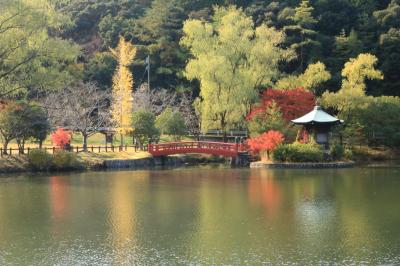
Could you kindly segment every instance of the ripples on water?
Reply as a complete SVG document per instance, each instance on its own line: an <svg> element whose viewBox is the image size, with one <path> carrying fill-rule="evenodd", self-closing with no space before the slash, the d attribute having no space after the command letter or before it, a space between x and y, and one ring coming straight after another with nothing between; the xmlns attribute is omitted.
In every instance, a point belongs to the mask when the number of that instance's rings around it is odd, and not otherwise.
<svg viewBox="0 0 400 266"><path fill-rule="evenodd" d="M66 265L183 264L240 264L321 265L400 264L400 213L397 208L400 201L400 170L395 168L331 170L290 170L204 169L195 168L158 171L135 171L78 173L61 176L19 176L0 179L0 265Z"/></svg>

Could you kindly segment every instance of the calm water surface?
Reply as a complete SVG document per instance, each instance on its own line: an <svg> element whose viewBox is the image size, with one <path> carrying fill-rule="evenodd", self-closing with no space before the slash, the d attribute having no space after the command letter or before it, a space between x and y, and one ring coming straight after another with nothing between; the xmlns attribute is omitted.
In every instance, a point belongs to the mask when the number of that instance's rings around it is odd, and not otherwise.
<svg viewBox="0 0 400 266"><path fill-rule="evenodd" d="M128 171L77 173L48 176L13 176L0 178L0 265L69 265L180 264L238 264L257 265L261 264L300 265L354 265L400 264L400 168L364 168L340 170L274 170L202 168L150 171Z"/></svg>

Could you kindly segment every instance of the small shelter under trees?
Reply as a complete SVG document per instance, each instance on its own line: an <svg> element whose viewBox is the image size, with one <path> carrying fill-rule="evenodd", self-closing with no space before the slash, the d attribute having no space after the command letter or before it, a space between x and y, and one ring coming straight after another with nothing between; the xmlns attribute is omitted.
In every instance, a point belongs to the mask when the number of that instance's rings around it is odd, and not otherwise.
<svg viewBox="0 0 400 266"><path fill-rule="evenodd" d="M344 121L337 118L327 113L319 106L315 106L312 111L299 118L292 120L291 122L298 125L303 125L309 136L314 139L317 143L322 145L326 148L330 147L329 146L329 137L332 127L336 125L344 123Z"/></svg>

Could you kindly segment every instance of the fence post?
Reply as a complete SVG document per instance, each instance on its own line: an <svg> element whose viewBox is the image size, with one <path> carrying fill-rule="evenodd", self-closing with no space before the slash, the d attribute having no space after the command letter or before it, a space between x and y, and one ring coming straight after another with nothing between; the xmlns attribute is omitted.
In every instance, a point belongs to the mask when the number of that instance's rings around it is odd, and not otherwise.
<svg viewBox="0 0 400 266"><path fill-rule="evenodd" d="M100 154L101 150L101 146L98 147L98 151Z"/></svg>
<svg viewBox="0 0 400 266"><path fill-rule="evenodd" d="M79 151L79 148L80 147L76 146L76 153L80 152Z"/></svg>
<svg viewBox="0 0 400 266"><path fill-rule="evenodd" d="M105 150L107 153L108 151L108 147L106 143Z"/></svg>
<svg viewBox="0 0 400 266"><path fill-rule="evenodd" d="M114 152L114 146L112 146L112 152Z"/></svg>
<svg viewBox="0 0 400 266"><path fill-rule="evenodd" d="M91 147L91 152L95 151L94 150L93 144Z"/></svg>
<svg viewBox="0 0 400 266"><path fill-rule="evenodd" d="M4 149L0 148L0 157L3 157L3 150Z"/></svg>
<svg viewBox="0 0 400 266"><path fill-rule="evenodd" d="M12 148L10 148L9 155L12 155Z"/></svg>
<svg viewBox="0 0 400 266"><path fill-rule="evenodd" d="M28 147L27 149L27 153L29 156L30 152L30 147Z"/></svg>
<svg viewBox="0 0 400 266"><path fill-rule="evenodd" d="M55 147L53 147L52 150L53 154L55 154Z"/></svg>

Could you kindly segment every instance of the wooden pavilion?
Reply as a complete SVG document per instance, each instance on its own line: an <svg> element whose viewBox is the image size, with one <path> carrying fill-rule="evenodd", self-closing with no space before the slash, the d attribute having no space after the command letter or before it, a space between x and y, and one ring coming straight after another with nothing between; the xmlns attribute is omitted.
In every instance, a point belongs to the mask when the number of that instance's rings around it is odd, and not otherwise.
<svg viewBox="0 0 400 266"><path fill-rule="evenodd" d="M333 126L338 125L344 123L344 121L337 118L327 113L319 106L315 106L313 110L305 115L299 118L292 120L291 122L298 125L303 125L310 137L314 139L317 143L323 145L325 149L329 149L329 139L331 131Z"/></svg>

